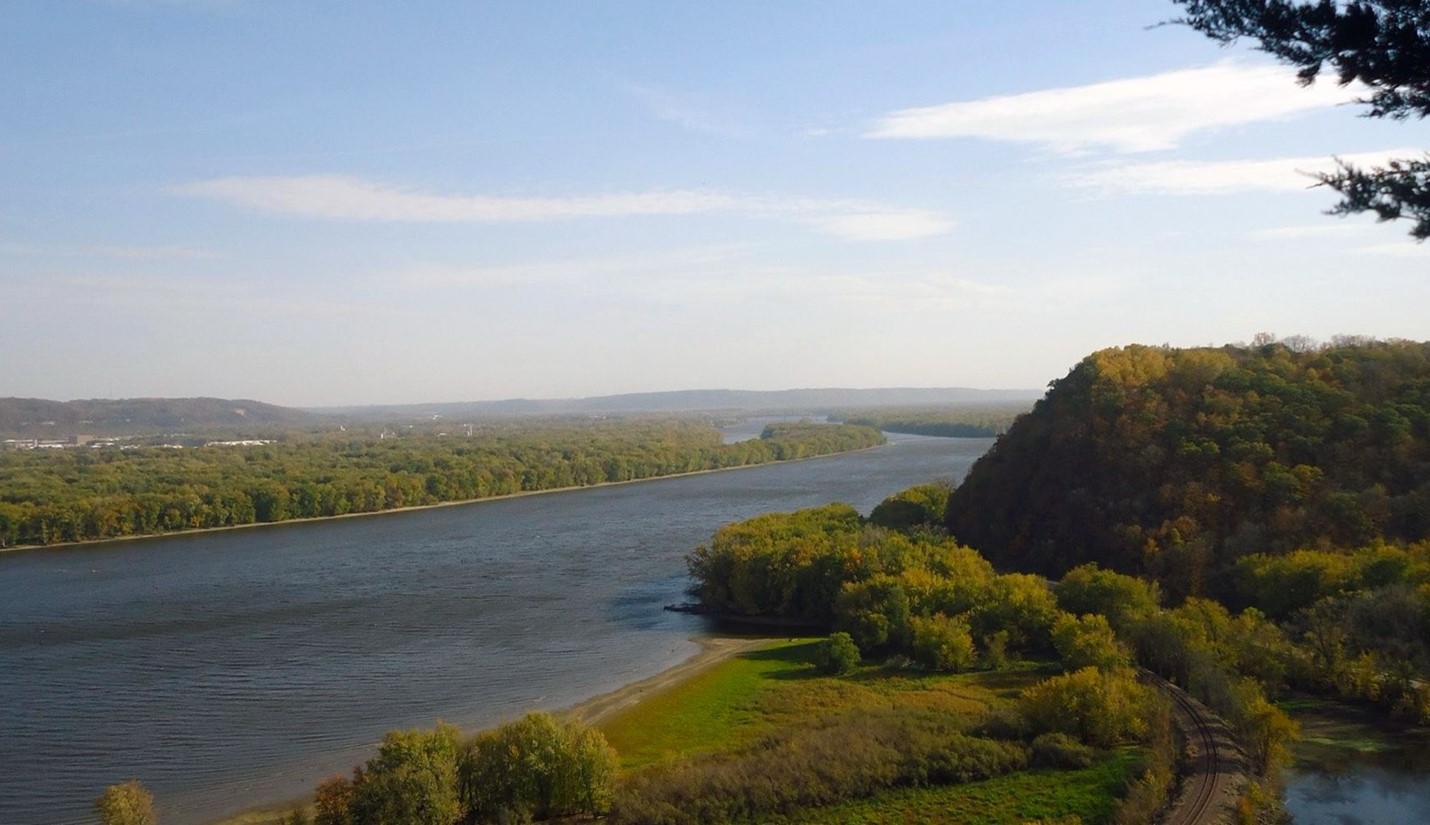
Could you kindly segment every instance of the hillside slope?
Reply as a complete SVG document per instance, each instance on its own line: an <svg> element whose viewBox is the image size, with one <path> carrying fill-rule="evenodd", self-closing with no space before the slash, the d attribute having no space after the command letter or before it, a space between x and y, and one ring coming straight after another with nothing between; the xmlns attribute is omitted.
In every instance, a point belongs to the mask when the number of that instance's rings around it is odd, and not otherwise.
<svg viewBox="0 0 1430 825"><path fill-rule="evenodd" d="M1251 553L1282 553L1299 548L1352 548L1380 539L1414 541L1430 537L1430 343L1372 341L1296 352L1279 342L1250 348L1179 349L1132 346L1101 351L1082 360L975 465L948 502L947 525L956 538L981 550L1000 567L1034 571L1055 577L1086 561L1160 578L1173 595L1227 592L1227 572L1238 557Z"/></svg>
<svg viewBox="0 0 1430 825"><path fill-rule="evenodd" d="M95 434L127 434L203 430L248 430L310 424L319 421L318 417L303 411L254 401L211 398L148 398L115 400L97 399L64 402L47 399L0 398L0 433L40 438L80 433Z"/></svg>

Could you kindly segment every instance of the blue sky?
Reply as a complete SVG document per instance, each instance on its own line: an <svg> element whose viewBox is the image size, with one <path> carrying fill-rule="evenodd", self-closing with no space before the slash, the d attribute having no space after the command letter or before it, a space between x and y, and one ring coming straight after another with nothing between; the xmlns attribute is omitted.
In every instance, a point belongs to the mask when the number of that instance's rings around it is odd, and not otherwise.
<svg viewBox="0 0 1430 825"><path fill-rule="evenodd" d="M1358 118L1351 89L1297 87L1288 71L1246 46L1223 49L1182 27L1151 27L1177 10L1163 2L504 2L293 2L289 0L56 0L0 4L0 348L0 394L60 398L212 395L308 405L560 397L668 389L917 386L1041 387L1093 349L1129 343L1222 344L1262 333L1430 338L1430 245L1415 245L1404 226L1322 216L1336 198L1297 173L1324 168L1332 154L1369 160L1427 147L1427 125Z"/></svg>

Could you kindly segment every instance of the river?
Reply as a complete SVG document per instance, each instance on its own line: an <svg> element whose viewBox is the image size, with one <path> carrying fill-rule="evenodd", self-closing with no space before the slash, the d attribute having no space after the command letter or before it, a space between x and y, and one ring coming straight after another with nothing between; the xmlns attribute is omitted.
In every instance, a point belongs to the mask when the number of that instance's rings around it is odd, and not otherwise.
<svg viewBox="0 0 1430 825"><path fill-rule="evenodd" d="M1295 825L1406 825L1430 822L1430 727L1397 729L1373 714L1328 702L1304 701L1293 715L1301 726L1302 737L1295 749L1293 767L1287 772L1286 805Z"/></svg>
<svg viewBox="0 0 1430 825"><path fill-rule="evenodd" d="M655 673L693 653L699 620L660 609L683 598L685 554L722 524L759 514L845 500L866 513L885 496L916 483L962 476L992 439L945 439L893 434L885 447L808 461L376 516L96 545L0 554L0 821L8 825L68 825L93 821L89 802L108 784L138 777L157 795L163 825L194 825L310 792L316 782L365 758L386 730L448 721L467 727L489 726L533 708L560 708Z"/></svg>

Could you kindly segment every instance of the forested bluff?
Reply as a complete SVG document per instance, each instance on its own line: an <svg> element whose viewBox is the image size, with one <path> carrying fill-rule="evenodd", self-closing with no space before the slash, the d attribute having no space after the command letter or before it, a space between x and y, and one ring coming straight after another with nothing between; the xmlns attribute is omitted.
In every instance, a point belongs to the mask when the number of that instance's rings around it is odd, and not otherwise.
<svg viewBox="0 0 1430 825"><path fill-rule="evenodd" d="M1060 578L1088 563L1155 582L1171 604L1220 604L1234 611L1248 610L1274 624L1292 647L1262 660L1303 687L1368 702L1411 719L1430 722L1430 343L1347 339L1326 346L1294 339L1218 348L1125 347L1095 352L1078 364L978 462L949 499L943 525L958 540L977 549L998 568Z"/></svg>
<svg viewBox="0 0 1430 825"><path fill-rule="evenodd" d="M517 422L484 428L471 435L413 435L393 438L349 437L345 432L294 438L270 444L176 449L158 447L0 452L0 547L52 544L365 513L792 460L884 444L883 435L870 427L789 422L768 425L760 438L724 445L721 432L710 424L688 419L615 418L586 421Z"/></svg>

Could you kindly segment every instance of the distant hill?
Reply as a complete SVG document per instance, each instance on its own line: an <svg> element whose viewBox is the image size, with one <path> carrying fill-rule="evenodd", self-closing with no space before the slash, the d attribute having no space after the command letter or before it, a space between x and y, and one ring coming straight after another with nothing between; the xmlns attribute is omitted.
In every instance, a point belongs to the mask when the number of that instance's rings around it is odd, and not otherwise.
<svg viewBox="0 0 1430 825"><path fill-rule="evenodd" d="M370 420L399 417L430 417L436 414L448 418L502 415L550 415L655 412L750 412L754 413L823 412L838 409L863 409L887 407L922 407L956 405L990 405L1034 401L1042 395L1042 390L986 390L966 388L903 388L869 389L820 388L776 391L751 391L720 389L638 393L567 399L511 399L498 401L318 408L312 411Z"/></svg>
<svg viewBox="0 0 1430 825"><path fill-rule="evenodd" d="M65 402L11 397L0 399L0 432L11 437L59 437L77 434L110 435L198 431L211 432L232 432L269 430L320 423L322 418L306 411L253 401L210 398L150 398L113 400L95 399Z"/></svg>
<svg viewBox="0 0 1430 825"><path fill-rule="evenodd" d="M190 398L93 399L64 402L39 399L0 398L0 436L53 439L76 434L105 435L147 435L178 432L235 433L307 428L344 421L373 424L433 419L466 420L502 417L701 412L755 414L827 414L838 411L920 407L1030 405L1042 392L1033 390L983 390L963 388L897 388L889 389L802 389L778 391L698 390L615 395L568 399L529 399L296 409L244 399Z"/></svg>

